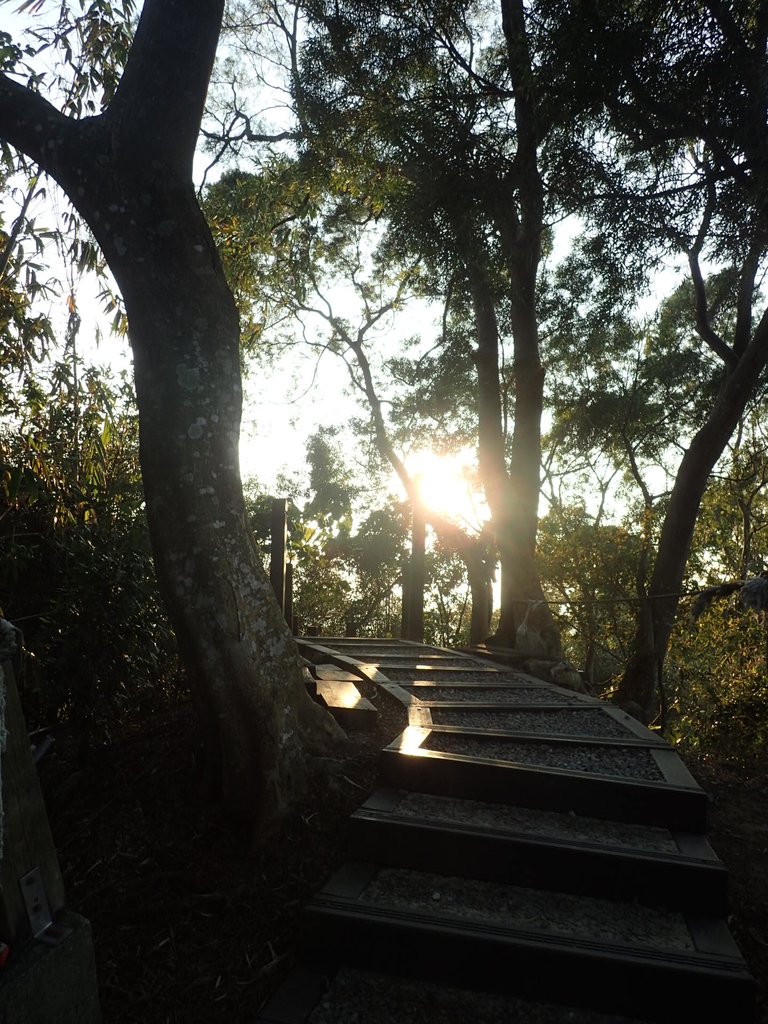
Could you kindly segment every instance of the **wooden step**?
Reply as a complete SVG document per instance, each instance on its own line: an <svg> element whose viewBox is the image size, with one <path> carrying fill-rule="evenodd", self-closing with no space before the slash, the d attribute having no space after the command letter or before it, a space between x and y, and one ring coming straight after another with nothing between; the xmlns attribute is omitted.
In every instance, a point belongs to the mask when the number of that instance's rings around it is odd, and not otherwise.
<svg viewBox="0 0 768 1024"><path fill-rule="evenodd" d="M409 724L418 725L467 729L476 732L500 733L530 738L571 738L619 740L623 743L664 748L669 746L664 739L618 708L603 704L589 705L581 703L558 706L544 705L523 708L507 703L477 700L452 702L430 700L427 696L420 696L417 702L411 702Z"/></svg>
<svg viewBox="0 0 768 1024"><path fill-rule="evenodd" d="M276 994L262 1010L254 1024L338 1024L342 1022L364 1022L368 1024L395 1024L399 1021L428 1022L439 1020L441 1024L489 1024L494 1021L509 1024L652 1024L633 1015L631 1019L612 1013L608 1015L571 1006L525 999L504 993L485 993L472 989L431 983L420 978L343 967L330 978L322 971L302 965L292 970Z"/></svg>
<svg viewBox="0 0 768 1024"><path fill-rule="evenodd" d="M706 831L707 798L674 751L667 749L642 751L658 767L658 781L600 773L490 757L479 757L428 749L433 737L447 735L451 730L410 726L381 753L380 780L382 786L501 803L558 810L621 821L643 823L696 833ZM483 734L464 731L463 735L485 740ZM566 745L566 740L558 740L558 745ZM605 746L594 741L592 747Z"/></svg>
<svg viewBox="0 0 768 1024"><path fill-rule="evenodd" d="M380 1024L413 1018L414 1001L429 1021L436 1006L446 1024L501 1020L523 1024L636 1024L694 1020L751 1021L754 983L727 927L726 872L705 838L707 798L674 750L656 735L605 703L521 673L461 659L455 652L397 641L319 640L303 647L319 685L364 680L406 704L411 724L380 756L380 788L351 816L349 861L305 907L299 955L303 983L285 986L259 1017L261 1024L329 1024L353 1017ZM326 993L326 978L339 978Z"/></svg>
<svg viewBox="0 0 768 1024"><path fill-rule="evenodd" d="M465 665L449 665L416 660L410 665L399 665L389 664L381 670L394 682L434 682L441 686L442 683L491 680L503 683L508 673L490 664L483 665L469 662Z"/></svg>
<svg viewBox="0 0 768 1024"><path fill-rule="evenodd" d="M316 967L343 964L397 974L417 974L428 981L481 988L488 992L508 992L528 998L541 998L661 1021L676 1021L693 1019L748 1021L755 987L725 923L716 919L653 912L636 906L574 897L556 891L537 895L526 889L414 871L405 872L350 862L307 905L304 912L304 948Z"/></svg>
<svg viewBox="0 0 768 1024"><path fill-rule="evenodd" d="M346 731L357 731L375 728L377 717L377 710L369 700L361 695L354 682L349 679L316 679L317 695L318 701L328 708L329 712Z"/></svg>
<svg viewBox="0 0 768 1024"><path fill-rule="evenodd" d="M606 707L595 698L529 677L509 678L503 674L491 675L478 677L484 681L472 680L453 681L442 679L389 682L384 679L384 687L400 694L403 701L413 698L431 705L452 705L458 703L499 703L523 707L550 706L554 707L569 706Z"/></svg>
<svg viewBox="0 0 768 1024"><path fill-rule="evenodd" d="M417 794L378 790L352 815L348 854L350 859L533 887L550 887L555 880L567 892L699 912L715 916L727 914L727 873L704 836L602 821L597 819Z"/></svg>

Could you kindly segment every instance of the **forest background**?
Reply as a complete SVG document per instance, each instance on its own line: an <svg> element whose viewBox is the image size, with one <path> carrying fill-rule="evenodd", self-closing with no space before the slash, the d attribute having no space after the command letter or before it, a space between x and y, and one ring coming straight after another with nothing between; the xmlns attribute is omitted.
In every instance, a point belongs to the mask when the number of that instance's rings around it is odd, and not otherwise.
<svg viewBox="0 0 768 1024"><path fill-rule="evenodd" d="M665 631L653 618L673 594L669 639L652 652L651 685L626 691L673 742L753 760L765 756L767 627L736 603L719 604L693 624L688 613L695 594L712 583L748 579L766 568L768 455L761 286L765 259L766 4L713 2L682 17L675 3L640 3L635 23L594 5L368 5L229 4L196 162L199 197L238 305L243 373L296 402L299 430L308 408L323 406L322 424L303 440L307 470L268 481L256 471L246 491L250 527L266 560L268 492L289 497L296 614L325 634L397 635L413 503L425 505L431 525L425 624L427 641L452 647L497 630L512 646L534 631L584 674L595 694L616 697L642 644ZM188 685L155 577L139 462L138 416L132 384L93 363L93 331L101 332L100 355L126 327L124 307L93 236L35 163L4 145L1 277L1 613L23 629L27 654L22 693L31 729L66 722L77 735L82 758L90 758L125 717L183 696ZM56 98L69 117L95 116L114 96L139 12L134 3L20 4L30 35L0 32L0 65L13 79ZM685 475L686 461L725 395L733 421L699 486ZM676 581L665 569L668 524L682 506L696 524ZM506 624L486 605L498 559L516 528L507 557L514 583ZM659 295L659 270L677 267L676 287ZM740 373L747 379L736 408L728 386ZM85 317L86 296L96 293L99 313ZM535 470L535 501L520 502ZM617 67L611 49L638 57ZM278 432L273 447L299 446Z"/></svg>

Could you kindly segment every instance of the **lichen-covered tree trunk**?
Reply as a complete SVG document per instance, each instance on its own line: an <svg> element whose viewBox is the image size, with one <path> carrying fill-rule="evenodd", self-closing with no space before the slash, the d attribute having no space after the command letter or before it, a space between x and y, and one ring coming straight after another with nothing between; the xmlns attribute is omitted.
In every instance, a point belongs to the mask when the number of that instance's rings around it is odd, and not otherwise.
<svg viewBox="0 0 768 1024"><path fill-rule="evenodd" d="M494 530L499 548L501 571L501 612L497 635L499 641L510 646L524 647L520 627L525 623L525 631L535 645L529 652L558 658L562 657L559 633L543 591L536 561L536 544L540 490L541 423L544 373L536 351L535 358L528 360L515 339L515 421L508 477L494 515Z"/></svg>
<svg viewBox="0 0 768 1024"><path fill-rule="evenodd" d="M238 317L211 240L191 189L132 190L142 196L152 215L132 211L137 230L109 258L128 311L140 425L140 455L156 569L191 682L203 729L210 775L229 805L244 815L270 820L282 815L304 785L309 754L326 752L336 732L331 718L308 698L300 675L296 649L255 550L246 521L240 476L238 448L241 408Z"/></svg>
<svg viewBox="0 0 768 1024"><path fill-rule="evenodd" d="M192 160L223 10L223 0L145 0L131 53L115 97L103 115L78 120L64 116L39 95L0 74L0 135L39 162L61 185L94 234L125 298L133 354L140 427L140 458L156 569L195 697L204 737L210 779L233 810L268 832L305 788L310 756L327 753L340 732L329 715L311 701L303 685L296 650L259 561L246 525L238 459L241 400L238 317L208 228L196 201L192 181Z"/></svg>

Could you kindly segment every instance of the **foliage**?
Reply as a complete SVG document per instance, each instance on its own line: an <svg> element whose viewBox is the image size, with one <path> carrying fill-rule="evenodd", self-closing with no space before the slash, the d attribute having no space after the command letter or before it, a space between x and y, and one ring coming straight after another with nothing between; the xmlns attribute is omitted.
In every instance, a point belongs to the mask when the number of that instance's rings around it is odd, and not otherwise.
<svg viewBox="0 0 768 1024"><path fill-rule="evenodd" d="M7 54L8 65L2 70L11 71L29 87L61 97L63 112L76 117L93 115L106 106L113 97L130 48L137 7L136 0L83 0L76 6L62 0L48 4L43 0L25 0L18 8L19 13L28 10L37 16L24 35L23 44L17 44L4 33L7 43L0 55Z"/></svg>
<svg viewBox="0 0 768 1024"><path fill-rule="evenodd" d="M276 157L264 162L258 173L247 173L242 170L228 172L203 192L203 206L223 261L227 279L236 299L241 318L243 350L254 359L264 358L271 349L260 343L266 331L272 334L271 354L273 359L278 337L282 340L288 301L294 294L299 301L305 290L305 226L314 209L311 187L303 184L294 161Z"/></svg>
<svg viewBox="0 0 768 1024"><path fill-rule="evenodd" d="M44 357L54 338L51 326L36 300L61 298L62 263L68 268L68 278L88 272L100 279L100 298L105 313L112 316L112 328L125 332L124 312L110 280L105 277L105 263L90 233L60 193L57 184L4 142L0 142L0 351L2 371L13 369L19 373ZM48 3L29 0L19 5L17 14L28 16L19 39L0 31L0 69L14 80L44 95L68 115L75 118L93 115L104 109L113 97L127 56L136 21L136 0L84 0L77 7L61 0ZM1 7L12 0L0 0Z"/></svg>
<svg viewBox="0 0 768 1024"><path fill-rule="evenodd" d="M400 599L399 595L405 539L403 511L394 504L371 512L355 532L332 518L330 512L319 507L316 494L307 500L295 493L288 505L288 552L293 574L293 611L300 633L315 626L323 635L343 635L348 631L355 635L386 636L399 634ZM270 559L270 532L271 497L252 492L249 497L250 520L266 567Z"/></svg>
<svg viewBox="0 0 768 1024"><path fill-rule="evenodd" d="M548 406L553 418L546 445L550 459L557 459L561 466L586 462L610 467L624 477L626 495L634 500L639 494L648 497L652 471L660 469L673 476L687 438L701 426L717 394L718 368L696 333L691 282L684 279L653 313L641 319L627 306L639 297L636 292L602 274L590 261L590 238L584 236L547 281L545 347L548 364ZM727 312L719 302L719 325L728 322Z"/></svg>
<svg viewBox="0 0 768 1024"><path fill-rule="evenodd" d="M418 437L420 447L431 450L438 454L455 452L477 443L477 421L475 395L475 368L472 345L473 326L459 315L451 317L437 341L427 350L414 339L411 345L404 345L402 353L389 359L386 367L392 383L390 415L392 435L397 442L405 447L409 438Z"/></svg>
<svg viewBox="0 0 768 1024"><path fill-rule="evenodd" d="M721 756L737 758L745 762L765 756L768 744L768 627L753 612L744 610L736 597L715 604L692 626L687 617L681 617L672 636L666 676L670 708L670 736L690 747ZM765 442L763 402L757 402L748 410L718 467L701 507L689 567L688 589L747 579L768 568L767 505L768 453Z"/></svg>
<svg viewBox="0 0 768 1024"><path fill-rule="evenodd" d="M17 383L43 359L53 340L52 328L46 316L39 311L36 300L51 294L50 285L39 277L43 268L41 260L48 233L27 216L29 203L45 198L45 190L34 176L23 189L11 190L8 174L0 170L0 189L6 193L6 200L13 199L15 191L20 202L20 208L6 231L0 212L0 414L10 412L14 407L16 391L14 377Z"/></svg>
<svg viewBox="0 0 768 1024"><path fill-rule="evenodd" d="M390 497L370 495L363 502L334 430L319 429L307 443L308 481L282 479L282 493L288 496L288 552L293 574L293 610L300 632L315 626L323 635L400 636L402 613L402 582L410 552L410 510L408 504ZM468 592L461 560L437 540L428 547L426 563L425 609L425 638L441 645L467 643L469 632ZM248 501L250 523L266 568L270 559L270 531L272 500L251 480Z"/></svg>
<svg viewBox="0 0 768 1024"><path fill-rule="evenodd" d="M595 520L582 504L554 505L541 520L539 541L543 583L550 599L561 602L559 613L565 652L570 661L584 671L590 681L603 685L617 672L627 657L634 630L635 577L641 540L637 532L626 525L606 524Z"/></svg>
<svg viewBox="0 0 768 1024"><path fill-rule="evenodd" d="M746 612L731 602L724 606L715 607L702 617L694 629L682 618L673 634L666 676L670 711L668 733L670 739L692 749L745 764L764 759L768 750L768 631L752 612Z"/></svg>
<svg viewBox="0 0 768 1024"><path fill-rule="evenodd" d="M762 395L747 411L714 475L704 499L694 539L694 553L699 553L700 573L708 578L727 580L746 579L757 574L768 566L768 442L765 431L765 400Z"/></svg>
<svg viewBox="0 0 768 1024"><path fill-rule="evenodd" d="M447 549L437 538L426 554L425 578L424 633L425 642L445 647L456 647L467 646L470 641L470 626L471 598L464 565L455 552Z"/></svg>
<svg viewBox="0 0 768 1024"><path fill-rule="evenodd" d="M360 489L352 483L352 474L332 429L319 428L307 442L308 481L282 480L283 495L288 498L288 550L293 572L293 610L301 631L316 626L324 635L342 635L349 630L365 635L376 635L379 629L391 635L394 625L394 589L400 580L406 526L401 510L394 503L373 509L355 530L351 506ZM270 557L270 527L272 498L260 491L256 482L252 481L249 496L250 522L266 566Z"/></svg>
<svg viewBox="0 0 768 1024"><path fill-rule="evenodd" d="M116 385L94 368L77 375L77 363L59 361L51 366L47 375L27 379L17 418L4 422L0 436L0 542L3 570L0 580L0 604L3 614L23 629L26 655L21 693L29 727L70 723L84 753L108 737L112 722L143 703L160 701L177 686L174 641L160 604L149 546L138 465L137 423L130 392L125 384Z"/></svg>

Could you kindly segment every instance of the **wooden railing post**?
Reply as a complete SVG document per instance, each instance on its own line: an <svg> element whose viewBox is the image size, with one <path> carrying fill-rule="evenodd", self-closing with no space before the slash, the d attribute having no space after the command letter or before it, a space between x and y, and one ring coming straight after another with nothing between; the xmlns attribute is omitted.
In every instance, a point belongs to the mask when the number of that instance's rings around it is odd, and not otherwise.
<svg viewBox="0 0 768 1024"><path fill-rule="evenodd" d="M287 623L292 632L296 633L294 621L295 617L293 613L293 565L291 561L288 561L286 566L284 600L284 614Z"/></svg>
<svg viewBox="0 0 768 1024"><path fill-rule="evenodd" d="M405 556L402 563L401 584L402 599L401 602L401 619L400 634L403 639L408 639L409 619L410 572L410 558Z"/></svg>
<svg viewBox="0 0 768 1024"><path fill-rule="evenodd" d="M271 512L271 549L270 578L273 590L281 610L285 615L286 607L286 574L287 552L287 499L273 498Z"/></svg>

